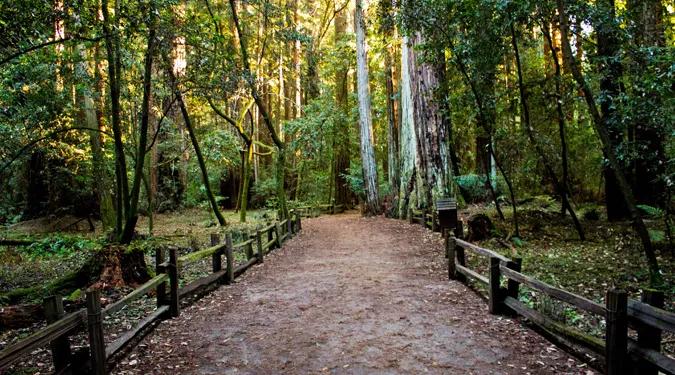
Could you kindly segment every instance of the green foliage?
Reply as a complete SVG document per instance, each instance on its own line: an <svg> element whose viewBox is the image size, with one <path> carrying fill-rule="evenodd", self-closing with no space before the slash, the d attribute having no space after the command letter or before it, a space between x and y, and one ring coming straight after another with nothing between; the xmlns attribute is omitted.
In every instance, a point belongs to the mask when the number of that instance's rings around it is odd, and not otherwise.
<svg viewBox="0 0 675 375"><path fill-rule="evenodd" d="M354 163L350 165L349 173L342 175L346 180L351 191L362 199L365 199L365 188L362 169L360 164Z"/></svg>
<svg viewBox="0 0 675 375"><path fill-rule="evenodd" d="M461 190L463 196L467 198L467 203L474 203L488 201L492 199L490 191L486 186L486 176L473 174L467 174L454 177L455 182ZM495 184L492 180L491 182L496 190L498 197L500 194L499 184Z"/></svg>
<svg viewBox="0 0 675 375"><path fill-rule="evenodd" d="M101 245L98 241L93 240L76 236L60 234L55 234L46 237L30 245L25 248L26 253L32 258L41 257L64 256L77 252L90 252L99 249Z"/></svg>
<svg viewBox="0 0 675 375"><path fill-rule="evenodd" d="M637 205L638 209L644 214L650 217L655 218L660 218L664 216L666 211L660 208L642 204L641 205Z"/></svg>

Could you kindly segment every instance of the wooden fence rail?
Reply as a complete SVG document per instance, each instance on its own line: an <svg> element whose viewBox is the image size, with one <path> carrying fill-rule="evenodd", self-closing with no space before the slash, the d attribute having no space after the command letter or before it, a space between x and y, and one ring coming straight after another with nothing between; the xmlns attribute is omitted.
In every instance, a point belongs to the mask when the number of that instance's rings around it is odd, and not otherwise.
<svg viewBox="0 0 675 375"><path fill-rule="evenodd" d="M211 247L178 257L175 249L169 249L169 259L165 260L164 250L160 249L155 253L157 275L121 299L101 309L99 290L87 291L87 307L64 316L61 296L53 296L45 299L45 309L49 325L24 339L0 351L0 372L38 348L51 344L52 355L56 374L81 373L106 374L106 365L109 359L124 348L143 332L152 327L158 320L180 316L180 300L216 284L228 284L256 263L263 263L265 256L301 230L301 215L296 211L291 211L293 218L270 224L264 228L258 227L254 234L248 234L242 243L233 244L231 234L226 235L225 242L221 243L219 235L215 234L211 235ZM104 343L103 321L106 316L112 315L153 290L156 291L157 308L128 331L109 344ZM179 287L179 271L181 267L208 257L212 257L212 273L206 276ZM68 337L86 328L88 332L89 346L85 355L86 361L75 361L70 349ZM247 261L234 267L234 249L245 252ZM329 212L335 212L336 206L332 205ZM225 269L221 262L225 256Z"/></svg>
<svg viewBox="0 0 675 375"><path fill-rule="evenodd" d="M538 280L521 272L522 259L518 258L510 259L492 250L483 248L463 240L462 222L457 220L458 226L453 233L445 232L445 254L448 265L448 278L464 282L472 280L486 287L488 292L488 311L493 314L514 314L522 316L549 334L587 349L604 359L603 366L606 373L612 375L624 375L633 374L656 375L660 372L675 375L675 360L661 352L661 340L662 332L675 332L675 313L664 310L664 294L659 291L644 291L640 301L629 299L625 291L614 289L607 291L604 305ZM518 299L519 285L524 285L549 297L569 304L579 309L604 318L606 325L604 340L587 334L555 320L531 308ZM408 223L417 223L435 231L438 226L435 216L425 211L408 210ZM486 258L489 263L488 276L468 267L466 262L467 251L477 256ZM629 326L637 331L637 341L628 336ZM502 280L506 280L506 287L502 285Z"/></svg>

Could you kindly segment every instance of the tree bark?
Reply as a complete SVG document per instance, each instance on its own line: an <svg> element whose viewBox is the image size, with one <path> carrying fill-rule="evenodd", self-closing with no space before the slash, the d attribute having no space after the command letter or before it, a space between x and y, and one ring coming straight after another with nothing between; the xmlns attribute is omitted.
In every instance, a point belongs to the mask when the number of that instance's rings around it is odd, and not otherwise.
<svg viewBox="0 0 675 375"><path fill-rule="evenodd" d="M108 7L108 0L101 0L102 9L104 38L107 53L108 65L108 75L111 104L111 116L112 120L111 124L113 132L115 148L116 199L116 223L115 232L118 237L121 237L123 229L123 219L129 211L129 191L127 173L126 159L122 137L120 94L120 85L121 65L119 36L117 32L112 32L113 29L117 30L117 19L120 9L116 9L115 21L111 19Z"/></svg>
<svg viewBox="0 0 675 375"><path fill-rule="evenodd" d="M371 103L369 83L369 74L367 54L366 29L363 6L363 0L356 0L355 20L357 59L357 85L358 89L360 136L360 144L364 185L366 197L366 205L364 214L368 216L372 215L376 215L380 213L380 206L377 171L377 166L374 153L373 142L373 134L371 112Z"/></svg>
<svg viewBox="0 0 675 375"><path fill-rule="evenodd" d="M400 108L401 116L399 158L400 177L399 184L399 195L398 212L399 218L405 218L410 207L416 205L416 198L412 203L410 198L414 198L414 183L416 176L417 154L417 144L414 119L412 89L413 85L411 72L414 68L411 64L410 54L414 53L411 43L408 37L403 37L401 52L401 104Z"/></svg>
<svg viewBox="0 0 675 375"><path fill-rule="evenodd" d="M349 203L349 188L347 179L343 176L348 173L350 164L350 156L349 152L350 148L349 125L347 121L349 109L348 102L348 66L341 64L335 69L335 97L336 107L341 115L337 119L333 136L335 160L333 170L333 175L335 195L335 204L341 204L345 205ZM337 13L335 19L335 41L336 45L343 43L343 39L347 30L347 23L346 10L342 10Z"/></svg>

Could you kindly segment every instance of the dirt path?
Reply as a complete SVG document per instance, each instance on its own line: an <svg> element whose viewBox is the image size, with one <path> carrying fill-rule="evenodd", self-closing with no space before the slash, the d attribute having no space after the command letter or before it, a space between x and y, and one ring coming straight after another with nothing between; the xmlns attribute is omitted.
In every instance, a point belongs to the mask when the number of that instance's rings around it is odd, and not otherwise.
<svg viewBox="0 0 675 375"><path fill-rule="evenodd" d="M223 287L183 311L178 319L164 322L127 356L114 371L120 374L197 374L284 373L393 374L397 373L496 374L587 374L589 369L512 319L488 315L486 304L463 284L447 281L440 236L404 222L382 218L364 218L349 214L304 220L302 233L239 279L235 285Z"/></svg>

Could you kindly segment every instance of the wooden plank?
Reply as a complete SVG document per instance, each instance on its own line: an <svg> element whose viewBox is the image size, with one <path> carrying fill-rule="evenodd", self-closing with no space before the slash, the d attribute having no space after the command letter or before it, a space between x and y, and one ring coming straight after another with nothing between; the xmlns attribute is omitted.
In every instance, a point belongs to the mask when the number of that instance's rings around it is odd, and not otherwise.
<svg viewBox="0 0 675 375"><path fill-rule="evenodd" d="M489 281L487 277L483 276L476 272L462 265L457 264L456 266L456 270L466 276L474 279L488 286L489 282Z"/></svg>
<svg viewBox="0 0 675 375"><path fill-rule="evenodd" d="M656 328L658 328L664 331L675 332L675 313L669 312L632 299L628 299L628 315L631 320L642 322Z"/></svg>
<svg viewBox="0 0 675 375"><path fill-rule="evenodd" d="M675 374L675 359L667 356L658 351L638 346L632 339L629 339L628 346L629 355L635 359L647 361L657 367L663 373L672 375Z"/></svg>
<svg viewBox="0 0 675 375"><path fill-rule="evenodd" d="M143 319L132 329L128 331L106 347L106 357L108 358L120 351L136 337L146 328L167 314L170 307L165 305L160 307Z"/></svg>
<svg viewBox="0 0 675 375"><path fill-rule="evenodd" d="M65 316L64 318L36 332L24 339L6 348L0 352L0 369L3 369L20 359L25 355L30 353L36 349L47 344L51 341L61 337L82 326L86 319L86 309L82 309Z"/></svg>
<svg viewBox="0 0 675 375"><path fill-rule="evenodd" d="M641 322L636 324L636 329L638 336L637 343L640 348L660 352L661 348L662 330ZM664 304L664 293L661 291L647 289L642 291L641 302L657 308L663 308ZM635 365L636 373L643 375L658 375L658 368L657 368L647 360L639 360Z"/></svg>
<svg viewBox="0 0 675 375"><path fill-rule="evenodd" d="M189 263L211 256L217 252L221 251L225 248L225 244L221 244L214 246L194 252L184 255L178 258L178 264L183 265L181 264Z"/></svg>
<svg viewBox="0 0 675 375"><path fill-rule="evenodd" d="M462 247L473 251L478 254L488 257L494 257L499 259L500 261L505 262L511 261L512 260L494 251L487 249L483 248L468 242L461 239L457 238L457 245Z"/></svg>
<svg viewBox="0 0 675 375"><path fill-rule="evenodd" d="M264 244L263 243L263 248L266 252L267 253L271 252L270 247L271 249L272 245L276 243L276 239L273 238L273 239L269 241Z"/></svg>
<svg viewBox="0 0 675 375"><path fill-rule="evenodd" d="M233 245L233 249L240 249L245 247L255 242L255 239L249 239L249 240L236 244Z"/></svg>
<svg viewBox="0 0 675 375"><path fill-rule="evenodd" d="M273 223L267 226L262 228L261 231L263 233L267 232L275 228L276 227L276 223Z"/></svg>
<svg viewBox="0 0 675 375"><path fill-rule="evenodd" d="M507 296L504 300L505 305L538 326L546 330L562 336L593 351L598 354L603 355L605 350L605 345L604 341L598 338L588 335L577 330L555 321L528 307L517 299Z"/></svg>
<svg viewBox="0 0 675 375"><path fill-rule="evenodd" d="M130 303L136 300L155 288L169 279L168 274L160 274L151 279L133 291L123 298L114 303L109 305L104 309L102 311L103 317L108 316L115 313L119 311Z"/></svg>
<svg viewBox="0 0 675 375"><path fill-rule="evenodd" d="M557 299L571 304L581 309L601 316L605 316L606 310L604 306L588 299L550 285L523 274L510 269L502 264L500 267L501 273L506 277L510 279L521 283Z"/></svg>

